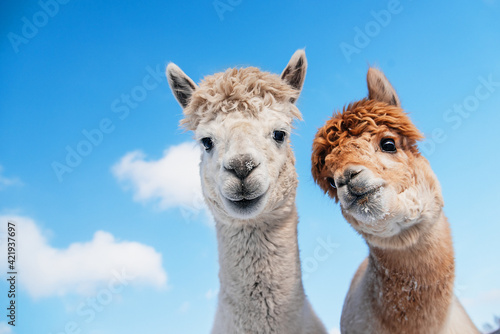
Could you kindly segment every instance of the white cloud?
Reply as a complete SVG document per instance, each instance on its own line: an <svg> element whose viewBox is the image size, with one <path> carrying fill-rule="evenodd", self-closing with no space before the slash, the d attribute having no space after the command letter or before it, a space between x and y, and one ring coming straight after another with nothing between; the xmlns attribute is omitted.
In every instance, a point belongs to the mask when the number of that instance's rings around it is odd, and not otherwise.
<svg viewBox="0 0 500 334"><path fill-rule="evenodd" d="M341 333L339 329L337 328L333 328L329 330L329 334L339 334Z"/></svg>
<svg viewBox="0 0 500 334"><path fill-rule="evenodd" d="M145 154L140 151L129 152L124 156L112 168L112 173L126 189L132 189L134 201L143 202L152 201L158 203L159 209L179 208L184 220L188 222L197 218L201 212L201 221L211 227L215 226L213 219L209 213L203 198L199 173L199 168L201 152L198 145L193 142L187 142L167 148L164 152L162 157L158 160L147 160Z"/></svg>
<svg viewBox="0 0 500 334"><path fill-rule="evenodd" d="M18 256L17 267L19 274L18 278L22 287L26 289L31 296L35 298L57 295L76 294L88 295L96 292L98 288L109 285L120 277L126 281L126 285L151 285L158 288L166 287L167 275L162 266L162 256L151 247L137 242L123 241L116 240L112 234L102 231L97 231L92 240L85 242L76 242L63 249L54 248L50 245L40 229L31 218L19 216L0 216L0 222L15 221L18 238L17 247ZM2 223L2 229L5 234L7 224Z"/></svg>
<svg viewBox="0 0 500 334"><path fill-rule="evenodd" d="M160 208L164 209L174 207L182 207L200 210L204 207L199 174L200 152L199 146L192 142L187 142L170 147L164 151L163 157L158 160L146 160L145 154L140 151L135 151L127 153L119 162L112 167L112 171L115 177L127 188L132 188L134 195L134 200L144 202L144 201L153 200L159 201Z"/></svg>
<svg viewBox="0 0 500 334"><path fill-rule="evenodd" d="M11 334L12 332L12 327L5 322L0 322L0 334Z"/></svg>
<svg viewBox="0 0 500 334"><path fill-rule="evenodd" d="M9 186L22 184L19 179L15 178L8 178L2 175L3 173L3 167L4 166L0 165L0 190L1 190Z"/></svg>

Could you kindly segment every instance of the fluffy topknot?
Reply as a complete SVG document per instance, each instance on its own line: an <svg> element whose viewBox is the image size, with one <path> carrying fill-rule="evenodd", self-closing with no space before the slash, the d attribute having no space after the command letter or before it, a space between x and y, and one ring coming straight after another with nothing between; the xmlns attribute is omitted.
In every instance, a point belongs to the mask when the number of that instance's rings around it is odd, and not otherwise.
<svg viewBox="0 0 500 334"><path fill-rule="evenodd" d="M284 111L289 112L291 117L301 119L301 115L298 109L292 102L298 98L300 91L289 85L277 75L261 71L253 66L245 68L231 68L219 73L205 77L193 94L184 111L185 118L180 123L189 130L194 130L202 122L210 121L219 113L227 113L233 111L244 111L254 116L265 107L270 107L278 103L286 106ZM256 97L259 101L256 106Z"/></svg>
<svg viewBox="0 0 500 334"><path fill-rule="evenodd" d="M417 141L423 139L423 136L411 121L407 115L400 107L375 100L363 99L344 107L343 112L336 112L317 133L313 143L312 166L312 173L316 183L321 176L325 163L325 159L332 151L336 147L342 146L346 139L359 136L367 132L374 136L389 130L394 132L402 137L405 149L410 150L414 155L419 155L417 145Z"/></svg>

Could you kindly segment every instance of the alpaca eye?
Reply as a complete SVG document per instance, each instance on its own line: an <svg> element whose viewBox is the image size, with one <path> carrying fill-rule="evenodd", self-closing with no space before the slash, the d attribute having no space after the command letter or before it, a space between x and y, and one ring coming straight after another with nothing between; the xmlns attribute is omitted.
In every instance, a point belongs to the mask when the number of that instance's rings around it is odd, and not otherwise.
<svg viewBox="0 0 500 334"><path fill-rule="evenodd" d="M281 143L283 142L286 136L286 133L284 131L276 130L273 133L273 138L276 142Z"/></svg>
<svg viewBox="0 0 500 334"><path fill-rule="evenodd" d="M393 139L389 138L385 138L381 140L380 145L381 149L386 152L390 152L392 153L397 151L395 142Z"/></svg>
<svg viewBox="0 0 500 334"><path fill-rule="evenodd" d="M332 177L328 177L327 180L332 188L336 189L337 188L335 182L335 181Z"/></svg>
<svg viewBox="0 0 500 334"><path fill-rule="evenodd" d="M206 138L202 138L201 141L207 152L211 150L213 147L213 141L208 137L204 137Z"/></svg>

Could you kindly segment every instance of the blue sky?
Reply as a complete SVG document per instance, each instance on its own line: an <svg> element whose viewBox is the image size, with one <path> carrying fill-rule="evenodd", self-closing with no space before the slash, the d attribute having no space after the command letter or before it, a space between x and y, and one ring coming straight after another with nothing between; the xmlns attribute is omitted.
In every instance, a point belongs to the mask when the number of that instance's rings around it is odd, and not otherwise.
<svg viewBox="0 0 500 334"><path fill-rule="evenodd" d="M1 2L0 49L0 225L4 234L9 218L18 222L19 269L16 328L7 326L5 315L0 320L0 333L70 333L75 330L95 334L136 333L209 333L215 310L218 285L217 246L211 220L200 201L196 171L197 153L190 135L177 127L183 113L172 95L163 74L167 62L175 62L195 81L228 67L252 65L279 74L297 48L305 48L310 66L298 105L304 116L292 136L300 182L297 198L299 214L299 243L304 270L304 287L314 307L332 334L338 329L342 303L354 271L367 253L367 246L342 218L339 208L314 185L310 172L311 145L315 132L336 108L366 95L365 75L369 65L381 67L398 92L403 106L428 139L420 145L442 184L446 212L452 226L457 264L456 292L479 328L500 314L499 220L497 214L499 195L497 128L500 121L500 4L498 0L462 1L449 4L404 0L398 1L314 2L189 1L109 2L97 4L79 1L40 1ZM313 256L325 240L337 245L325 260ZM2 278L0 303L7 305L7 286ZM2 277L6 275L5 263L1 263ZM5 233L0 246L5 253Z"/></svg>

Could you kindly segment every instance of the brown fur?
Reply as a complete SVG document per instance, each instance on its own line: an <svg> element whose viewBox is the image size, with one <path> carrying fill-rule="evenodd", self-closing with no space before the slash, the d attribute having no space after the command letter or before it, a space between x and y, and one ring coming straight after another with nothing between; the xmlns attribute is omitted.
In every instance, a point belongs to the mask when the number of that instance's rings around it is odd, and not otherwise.
<svg viewBox="0 0 500 334"><path fill-rule="evenodd" d="M184 109L185 118L182 123L194 132L204 150L201 156L200 171L202 191L207 205L214 217L217 234L220 270L219 274L220 288L216 315L212 330L212 334L248 333L327 334L326 330L314 312L304 292L301 275L299 251L297 243L297 218L295 200L297 181L294 156L288 135L294 118L300 118L300 113L294 104L302 88L306 73L307 62L304 50L297 50L280 76L262 72L255 68L232 69L206 77L199 87L174 63L167 66L167 77L174 96ZM286 135L284 140L275 139L274 133L282 130ZM211 148L206 148L204 138L212 141Z"/></svg>
<svg viewBox="0 0 500 334"><path fill-rule="evenodd" d="M368 285L366 290L372 310L376 310L375 317L379 321L377 333L439 333L445 323L453 296L454 266L453 250L448 223L442 225L442 230L438 231L433 230L422 237L418 245L402 250L397 249L393 250L382 249L374 247L370 249L367 272L373 275L373 284Z"/></svg>
<svg viewBox="0 0 500 334"><path fill-rule="evenodd" d="M409 150L412 154L419 155L417 147L417 141L423 138L422 134L413 124L407 115L399 107L375 100L362 99L343 108L343 111L334 113L333 117L327 121L325 125L319 129L313 142L312 167L312 172L314 180L337 202L336 190L328 186L326 179L328 168L325 162L326 157L331 154L334 149L340 147L346 143L348 139L354 139L358 137L362 134L368 134L372 137L378 137L385 132L389 130L399 134L400 138L400 143L405 149Z"/></svg>
<svg viewBox="0 0 500 334"><path fill-rule="evenodd" d="M399 99L385 76L378 70L370 69L367 77L370 97L348 105L342 112L335 113L317 133L313 143L312 172L315 182L336 202L341 201L342 212L346 220L366 239L370 252L368 257L359 267L353 279L344 304L341 325L342 333L426 333L478 333L476 329L453 295L454 273L454 255L449 225L442 211L443 201L439 183L428 162L418 151L417 141L424 138L400 106ZM382 138L393 138L397 148L395 152L382 151L380 144ZM369 195L350 201L356 193ZM376 189L374 193L368 193L366 189ZM331 179L335 180L335 188L330 183ZM349 181L345 181L346 175L350 175Z"/></svg>

